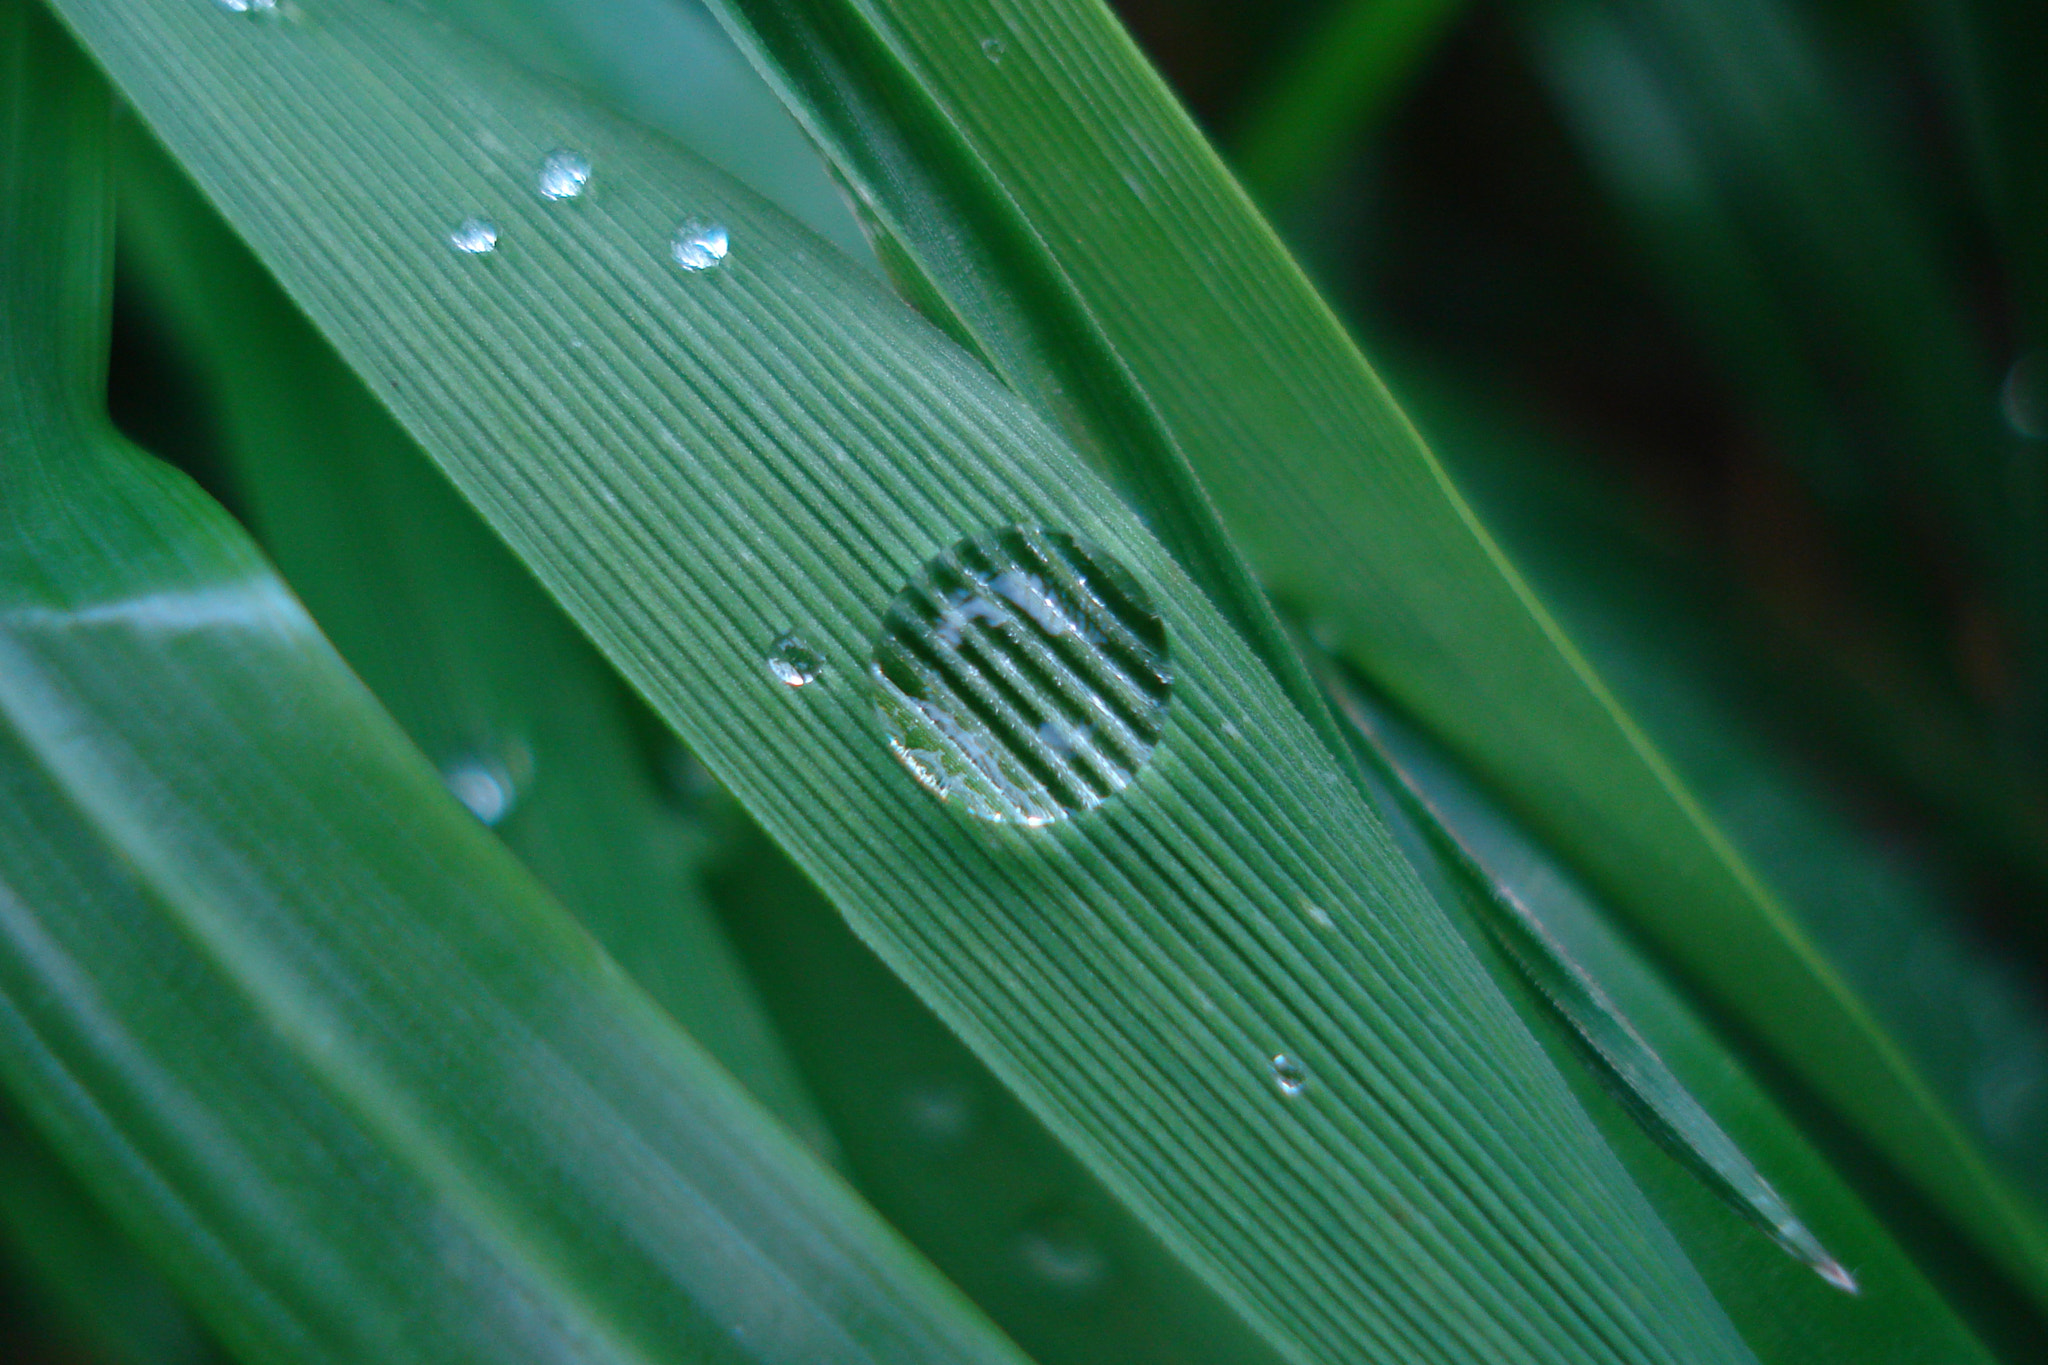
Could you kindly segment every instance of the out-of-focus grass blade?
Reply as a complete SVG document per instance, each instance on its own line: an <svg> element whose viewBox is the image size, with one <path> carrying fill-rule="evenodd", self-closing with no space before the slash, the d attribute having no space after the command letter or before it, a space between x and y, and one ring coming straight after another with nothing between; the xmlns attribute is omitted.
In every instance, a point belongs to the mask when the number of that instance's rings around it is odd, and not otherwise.
<svg viewBox="0 0 2048 1365"><path fill-rule="evenodd" d="M2048 1303L2048 1232L1985 1163L1942 1106L1593 671L1482 528L1400 410L1107 11L1091 0L715 0L920 274L915 297L943 299L942 319L968 332L1006 380L1091 447L1140 461L1183 454L1264 581L1384 690L1512 797L1518 812L1596 880L1608 900L1712 990L1719 1001L1978 1235L2007 1268ZM1110 441L1085 389L1062 383L1043 340L1079 332L1114 371L1174 440L1143 446Z"/></svg>
<svg viewBox="0 0 2048 1365"><path fill-rule="evenodd" d="M1319 17L1268 78L1245 98L1249 116L1227 146L1235 171L1248 190L1271 210L1280 210L1330 172L1349 142L1384 118L1465 7L1462 0L1336 0L1328 17Z"/></svg>
<svg viewBox="0 0 2048 1365"><path fill-rule="evenodd" d="M316 622L463 799L663 1006L767 1105L821 1151L831 1145L700 892L692 828L660 787L624 690L574 628L360 384L139 130L130 127L120 156L123 246L139 286L156 302L212 401L238 503Z"/></svg>
<svg viewBox="0 0 2048 1365"><path fill-rule="evenodd" d="M1710 1024L1589 897L1575 877L1522 831L1432 744L1354 684L1341 681L1347 712L1364 716L1406 774L1420 782L1454 826L1481 851L1491 890L1474 883L1463 856L1445 856L1435 819L1396 797L1397 778L1376 763L1398 834L1431 885L1466 906L1465 931L1483 949L1532 1030L1566 1069L1582 1099L1763 1361L1796 1365L1818 1361L1865 1362L1984 1361L1986 1352L1823 1154L1813 1147L1787 1112L1735 1060ZM1747 1160L1766 1172L1816 1232L1853 1267L1859 1292L1847 1296L1768 1242L1684 1143L1646 1120L1641 1099L1605 1065L1586 1065L1587 1040L1532 980L1530 971L1501 945L1494 897L1511 893L1540 925L1561 959L1600 983L1601 993Z"/></svg>
<svg viewBox="0 0 2048 1365"><path fill-rule="evenodd" d="M83 1347L93 1365L218 1365L222 1357L164 1277L133 1243L112 1224L49 1147L12 1109L0 1114L0 1235L10 1267L22 1277L15 1287L32 1292L39 1320L68 1343ZM24 1325L10 1312L6 1329L10 1343Z"/></svg>
<svg viewBox="0 0 2048 1365"><path fill-rule="evenodd" d="M1277 1357L1073 1159L951 1032L853 935L838 915L757 830L725 839L713 883L737 942L844 1148L848 1171L864 1194L1041 1365L1245 1365Z"/></svg>
<svg viewBox="0 0 2048 1365"><path fill-rule="evenodd" d="M328 647L240 531L190 484L114 436L94 392L106 340L106 95L41 11L10 0L0 15L0 395L0 1073L45 1135L242 1355L274 1361L1012 1361L1014 1351L640 995L447 793Z"/></svg>
<svg viewBox="0 0 2048 1365"><path fill-rule="evenodd" d="M1782 439L1851 544L1862 542L1861 572L1877 574L1897 600L1925 594L1898 548L1902 533L1963 559L1984 581L2023 657L2005 734L2041 761L2043 656L2026 651L2043 642L2040 544L2048 532L2043 486L2022 476L1998 424L1997 379L1970 316L1967 282L1954 279L1935 226L1945 213L1879 120L1860 108L1807 17L1777 0L1669 0L1617 7L1603 0L1540 0L1528 7L1539 65L1625 214L1659 258L1657 276L1775 419Z"/></svg>
<svg viewBox="0 0 2048 1365"><path fill-rule="evenodd" d="M180 162L349 361L691 747L885 956L1096 1173L1272 1343L1305 1356L1521 1360L1745 1360L1746 1351L1321 744L1248 650L1158 544L1022 403L806 233L672 146L528 79L398 6L367 4L276 23L177 0L60 7ZM1116 561L1156 601L1174 673L1166 732L1136 781L1102 806L1040 828L972 823L918 788L884 744L862 676L886 607L931 557L962 538L1016 523L1070 533ZM558 147L591 159L590 194L550 203L535 192L538 167ZM1290 1099L1270 1059L1294 1055L1309 1077ZM805 637L805 670L773 652L786 632ZM1334 933L1298 914L1304 900L1327 908Z"/></svg>

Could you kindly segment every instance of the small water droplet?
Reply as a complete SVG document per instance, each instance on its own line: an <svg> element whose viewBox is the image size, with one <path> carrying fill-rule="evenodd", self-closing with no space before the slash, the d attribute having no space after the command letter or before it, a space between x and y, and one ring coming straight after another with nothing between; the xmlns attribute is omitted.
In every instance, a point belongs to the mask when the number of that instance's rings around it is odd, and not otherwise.
<svg viewBox="0 0 2048 1365"><path fill-rule="evenodd" d="M1164 626L1146 593L1115 560L1061 532L1013 525L962 541L932 561L898 594L885 615L869 670L891 752L927 791L985 821L1039 826L1102 802L1131 784L1162 736L1172 686Z"/></svg>
<svg viewBox="0 0 2048 1365"><path fill-rule="evenodd" d="M523 787L531 779L532 754L524 744L515 742L463 754L445 765L442 771L444 783L457 800L485 825L496 826L509 816L516 805Z"/></svg>
<svg viewBox="0 0 2048 1365"><path fill-rule="evenodd" d="M2001 406L2006 422L2017 435L2030 440L2048 440L2048 350L2034 349L2022 353L2011 367L2001 389Z"/></svg>
<svg viewBox="0 0 2048 1365"><path fill-rule="evenodd" d="M808 685L819 677L825 667L822 658L797 634L783 634L773 642L766 662L771 675L778 681L793 689Z"/></svg>
<svg viewBox="0 0 2048 1365"><path fill-rule="evenodd" d="M702 271L716 267L726 258L729 246L728 230L721 224L694 216L685 220L678 228L672 241L672 252L677 264L690 271Z"/></svg>
<svg viewBox="0 0 2048 1365"><path fill-rule="evenodd" d="M465 219L448 234L447 241L451 248L459 252L478 255L494 252L498 239L497 225L490 219L478 216L472 216Z"/></svg>
<svg viewBox="0 0 2048 1365"><path fill-rule="evenodd" d="M1334 929L1334 921L1330 914L1319 905L1304 902L1304 910L1307 916L1316 927L1325 931Z"/></svg>
<svg viewBox="0 0 2048 1365"><path fill-rule="evenodd" d="M1000 37L993 36L983 37L979 44L982 54L992 63L1000 63L1006 54L1006 46Z"/></svg>
<svg viewBox="0 0 2048 1365"><path fill-rule="evenodd" d="M912 1128L919 1138L932 1146L951 1147L965 1137L974 1124L974 1098L964 1085L948 1082L915 1086L905 1095L904 1108Z"/></svg>
<svg viewBox="0 0 2048 1365"><path fill-rule="evenodd" d="M279 17L279 0L215 0L220 8L231 13L249 15L253 17L271 19Z"/></svg>
<svg viewBox="0 0 2048 1365"><path fill-rule="evenodd" d="M1067 1293L1079 1293L1090 1289L1103 1279L1108 1267L1107 1257L1070 1214L1055 1212L1039 1215L1019 1236L1018 1251L1027 1268L1052 1286Z"/></svg>
<svg viewBox="0 0 2048 1365"><path fill-rule="evenodd" d="M1294 1098L1303 1093L1308 1084L1307 1072L1299 1060L1288 1054L1274 1054L1269 1060L1269 1069L1275 1085L1283 1097Z"/></svg>
<svg viewBox="0 0 2048 1365"><path fill-rule="evenodd" d="M559 148L543 157L537 174L536 190L543 199L556 201L578 197L584 192L592 173L591 161L581 153Z"/></svg>

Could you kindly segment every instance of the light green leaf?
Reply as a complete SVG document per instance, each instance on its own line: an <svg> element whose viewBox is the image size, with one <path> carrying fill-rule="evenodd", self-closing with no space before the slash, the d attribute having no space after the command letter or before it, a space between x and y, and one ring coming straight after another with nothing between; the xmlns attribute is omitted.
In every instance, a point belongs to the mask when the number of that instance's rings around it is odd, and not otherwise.
<svg viewBox="0 0 2048 1365"><path fill-rule="evenodd" d="M271 25L176 0L117 5L81 0L61 7L119 87L305 310L609 656L888 960L1105 1181L1267 1338L1294 1356L1523 1360L1746 1359L1742 1345L1311 730L1239 639L1144 529L1035 417L973 364L777 213L662 142L523 78L398 8L371 3ZM1164 739L1131 785L1095 810L1039 828L976 824L922 792L886 748L861 677L886 607L931 558L963 539L1017 524L1069 533L1120 565L1159 609L1174 678ZM539 159L563 146L592 159L592 193L551 204L532 191ZM767 661L784 632L804 635L824 666L815 683L785 687ZM493 252L451 251L449 234L474 215L496 224ZM1289 1102L1268 1072L1282 1050L1303 1059L1311 1086ZM1331 935L1299 915L1311 898L1343 926Z"/></svg>

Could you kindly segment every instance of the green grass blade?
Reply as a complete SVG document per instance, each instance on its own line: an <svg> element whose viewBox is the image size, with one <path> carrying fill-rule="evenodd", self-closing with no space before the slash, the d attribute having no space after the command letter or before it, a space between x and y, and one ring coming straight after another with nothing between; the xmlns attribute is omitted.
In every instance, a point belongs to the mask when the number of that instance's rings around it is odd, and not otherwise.
<svg viewBox="0 0 2048 1365"><path fill-rule="evenodd" d="M848 1172L868 1198L1041 1365L1251 1365L1280 1358L1080 1166L948 1029L856 938L836 912L758 830L728 840L713 882L739 945L845 1149Z"/></svg>
<svg viewBox="0 0 2048 1365"><path fill-rule="evenodd" d="M2048 1230L1985 1164L1953 1119L1610 692L1503 556L1366 363L1108 13L1090 0L723 0L755 33L759 59L864 196L895 211L885 222L1006 378L1059 422L1086 425L1093 416L1045 380L1033 322L982 305L992 295L1093 330L1172 435L1265 583L1388 694L1513 799L1516 812L1590 874L1602 894L1980 1238L2041 1301L2048 1302Z"/></svg>
<svg viewBox="0 0 2048 1365"><path fill-rule="evenodd" d="M1886 576L1891 594L1941 613L1899 543L1931 545L1918 560L1960 561L1998 607L2026 681L2015 689L2001 728L2039 764L2048 735L2040 709L2044 602L2038 546L2048 531L2042 483L2029 477L1998 424L1998 376L1979 337L1970 281L1955 277L1948 217L1929 166L1913 166L1904 153L1906 138L1861 104L1846 45L1822 42L1827 20L1776 0L1671 0L1617 7L1600 0L1545 0L1528 8L1541 67L1632 226L1662 261L1657 276L1725 358L1738 381L1764 399L1786 444L1850 542L1865 541L1860 571ZM1923 621L1924 648L1941 649L1938 620ZM1747 264L1741 288L1728 288L1732 258Z"/></svg>
<svg viewBox="0 0 2048 1365"><path fill-rule="evenodd" d="M431 8L530 70L570 82L604 106L641 125L666 133L777 205L864 265L876 262L845 198L797 124L697 0L614 0L597 5L528 0L431 0Z"/></svg>
<svg viewBox="0 0 2048 1365"><path fill-rule="evenodd" d="M131 272L185 346L222 434L221 460L252 528L328 637L454 787L650 994L781 1118L822 1151L832 1146L700 892L689 821L662 792L623 687L550 601L170 166L131 128L121 155L121 223Z"/></svg>
<svg viewBox="0 0 2048 1365"><path fill-rule="evenodd" d="M1652 1135L1690 1160L1719 1193L1785 1250L1838 1290L1858 1293L1857 1278L1834 1257L1605 992L1587 968L1570 956L1556 930L1542 919L1527 885L1557 871L1544 863L1539 847L1518 833L1472 789L1457 784L1454 773L1413 743L1396 752L1390 718L1373 714L1359 693L1347 696L1343 710L1416 806L1416 819L1437 842L1450 863L1474 888L1472 898L1502 949L1631 1102ZM1580 908L1581 918L1594 917L1590 907Z"/></svg>
<svg viewBox="0 0 2048 1365"><path fill-rule="evenodd" d="M106 303L106 95L40 10L8 2L0 19L0 252L11 262L0 298L0 1020L0 1073L42 1130L243 1356L274 1361L1016 1361L1013 1350L651 1006L464 812L342 665L239 530L189 483L118 440L96 408Z"/></svg>
<svg viewBox="0 0 2048 1365"><path fill-rule="evenodd" d="M20 1276L14 1287L31 1291L39 1319L46 1319L53 1334L82 1347L93 1365L216 1365L224 1359L162 1274L98 1207L50 1147L12 1108L0 1116L0 1240L10 1269ZM17 1315L10 1312L7 1341L13 1347L23 1327Z"/></svg>
<svg viewBox="0 0 2048 1365"><path fill-rule="evenodd" d="M889 961L1102 1178L1269 1339L1301 1357L1394 1354L1414 1360L1738 1360L1747 1353L1306 724L1223 620L1107 488L986 373L781 216L666 144L524 78L397 7L372 4L270 26L193 4L74 2L62 8L136 108L325 333L608 654ZM883 745L861 676L885 607L929 558L961 537L1014 522L1071 531L1118 560L1158 602L1175 673L1166 738L1130 789L1093 812L1038 829L975 824L920 792ZM590 155L605 192L549 205L531 189L540 157L565 145ZM671 239L691 215L726 227L730 253L713 269L681 269ZM786 631L807 636L824 669L812 685L785 687L766 657ZM495 251L451 251L449 231L472 214L497 221ZM1301 1056L1313 1087L1290 1101L1273 1084L1271 1056ZM1294 912L1308 898L1344 927L1329 935Z"/></svg>
<svg viewBox="0 0 2048 1365"><path fill-rule="evenodd" d="M1924 1248L1896 1239L1788 1111L1735 1059L1713 1025L1657 965L1622 933L1571 872L1525 833L1433 744L1355 686L1347 686L1347 710L1361 705L1406 772L1423 783L1464 836L1485 850L1487 871L1532 914L1567 959L1585 972L1734 1145L1768 1177L1857 1278L1858 1294L1847 1295L1771 1245L1749 1212L1738 1209L1693 1152L1645 1120L1640 1099L1602 1065L1586 1065L1587 1041L1500 943L1490 896L1461 873L1461 859L1443 856L1440 834L1395 794L1392 776L1382 794L1394 807L1394 826L1431 886L1469 908L1463 922L1468 938L1481 948L1530 1027L1572 1079L1575 1089L1762 1361L1786 1365L1829 1360L1865 1362L1986 1361L1985 1350L1915 1262Z"/></svg>
<svg viewBox="0 0 2048 1365"><path fill-rule="evenodd" d="M1248 190L1269 209L1280 210L1328 176L1353 140L1382 122L1465 7L1461 0L1337 0L1284 57L1279 66L1246 100L1251 114L1227 145L1235 172Z"/></svg>

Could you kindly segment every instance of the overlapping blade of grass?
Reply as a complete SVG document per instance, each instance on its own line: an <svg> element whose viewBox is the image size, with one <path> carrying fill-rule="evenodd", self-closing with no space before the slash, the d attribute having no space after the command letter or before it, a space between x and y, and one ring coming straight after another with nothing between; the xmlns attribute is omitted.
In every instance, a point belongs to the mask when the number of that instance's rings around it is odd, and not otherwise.
<svg viewBox="0 0 2048 1365"><path fill-rule="evenodd" d="M270 1361L1018 1361L1010 1346L648 1002L465 812L365 693L240 531L193 486L112 434L95 392L106 340L106 93L42 11L10 0L0 10L0 354L0 1076L54 1146L243 1356Z"/></svg>
<svg viewBox="0 0 2048 1365"><path fill-rule="evenodd" d="M46 1142L10 1107L0 1115L0 1242L9 1274L10 1308L26 1297L34 1307L27 1324L16 1311L8 1314L7 1344L14 1348L31 1327L44 1328L64 1346L81 1349L95 1365L218 1365L224 1358L162 1274L106 1216Z"/></svg>
<svg viewBox="0 0 2048 1365"><path fill-rule="evenodd" d="M462 797L649 993L784 1121L822 1151L832 1148L700 890L697 833L646 753L646 731L621 685L519 564L486 528L138 129L129 126L120 157L123 249L132 276L182 347L221 433L220 462L253 529L325 634Z"/></svg>
<svg viewBox="0 0 2048 1365"><path fill-rule="evenodd" d="M1393 797L1396 830L1431 884L1470 907L1466 932L1483 952L1499 942L1496 913L1480 903L1495 896L1511 896L1568 962L1598 981L1607 1004L1637 1035L1610 1064L1627 1069L1642 1052L1697 1102L1856 1277L1853 1297L1770 1247L1765 1235L1713 1172L1702 1169L1699 1137L1660 1129L1638 1112L1643 1079L1585 1066L1567 1067L1578 1093L1762 1360L1774 1362L1984 1361L1985 1349L1782 1106L1737 1064L1708 1022L1587 895L1573 874L1520 829L1433 745L1353 684L1340 683L1346 715L1369 727L1370 742L1394 765L1385 780L1410 784L1429 806L1427 816ZM1526 1020L1562 1066L1586 1050L1586 1040L1544 994L1512 950L1485 953ZM1444 858L1439 851L1442 829L1450 830L1472 859ZM1494 885L1483 889L1466 875L1467 865L1483 869Z"/></svg>
<svg viewBox="0 0 2048 1365"><path fill-rule="evenodd" d="M61 7L137 109L331 340L677 731L888 959L1106 1182L1273 1344L1300 1357L1390 1354L1413 1360L1739 1360L1748 1354L1313 733L1178 566L1026 406L807 234L674 148L529 80L395 6L372 4L275 24L180 2ZM1015 522L1062 529L1115 557L1158 601L1175 675L1165 738L1133 786L1097 810L1040 829L973 825L917 788L883 746L860 675L884 607L931 556L961 537ZM539 158L561 146L592 158L591 192L558 204L533 194ZM670 238L691 217L725 227L730 252L712 269L680 269ZM788 688L765 664L774 640L794 629L823 661L816 682ZM494 252L452 252L448 233L471 214L496 220ZM1269 1058L1284 1050L1306 1066L1310 1085L1291 1101L1272 1083ZM1328 931L1301 914L1304 900L1327 909Z"/></svg>
<svg viewBox="0 0 2048 1365"><path fill-rule="evenodd" d="M738 945L846 1153L846 1168L864 1194L1041 1365L1244 1365L1277 1358L1060 1145L943 1024L853 934L838 914L758 830L736 830L725 840L712 883Z"/></svg>
<svg viewBox="0 0 2048 1365"><path fill-rule="evenodd" d="M1473 393L1410 373L1406 379L1424 423L1456 461L1460 476L1633 709L1666 745L1718 817L1751 848L1815 942L1848 978L1987 1154L2037 1200L2048 1200L2048 1018L2016 965L1973 937L1960 869L1892 826L1855 776L1827 775L1796 742L1806 713L1778 714L1749 682L1756 661L1724 618L1725 602L1695 566L1652 549L1651 542L1585 474L1579 452L1516 432Z"/></svg>
<svg viewBox="0 0 2048 1365"><path fill-rule="evenodd" d="M1519 814L1597 881L1606 898L1985 1242L2006 1267L2048 1303L2048 1237L2037 1211L2018 1200L1556 625L1483 529L1374 374L1111 17L1096 0L717 0L863 198L948 324L969 334L1006 380L1064 425L1097 428L1094 450L1139 463L1180 450L1265 582L1388 693L1511 797ZM1115 357L1136 398L1173 440L1119 444L1086 402L1092 391L1064 381L1048 343L1075 333ZM1171 478L1130 483L1171 493Z"/></svg>

